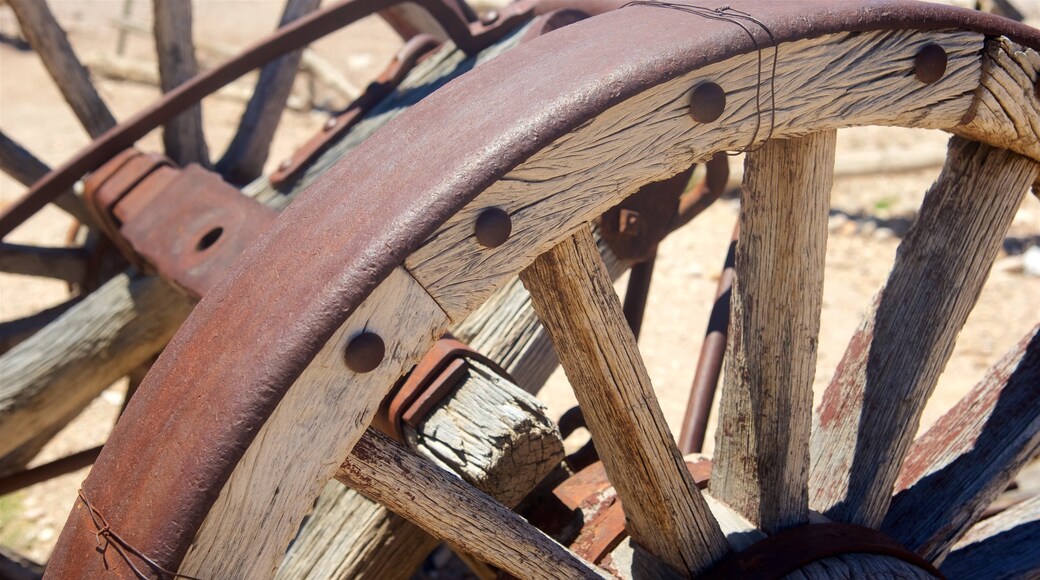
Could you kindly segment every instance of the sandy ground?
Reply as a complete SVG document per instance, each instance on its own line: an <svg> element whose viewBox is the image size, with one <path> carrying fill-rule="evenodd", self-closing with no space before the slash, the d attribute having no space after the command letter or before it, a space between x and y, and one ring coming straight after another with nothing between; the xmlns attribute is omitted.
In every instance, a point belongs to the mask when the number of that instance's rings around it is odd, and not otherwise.
<svg viewBox="0 0 1040 580"><path fill-rule="evenodd" d="M838 179L834 187L816 390L817 397L823 390L871 299L889 272L900 238L939 168L914 173ZM640 345L668 422L677 433L722 260L739 207L737 200L723 200L661 246ZM929 425L971 388L989 366L1034 324L1040 311L1040 281L1021 272L1017 255L1040 241L1040 201L1029 195L1014 220L1009 238L978 304L960 337L952 359L925 413L922 426ZM0 43L0 128L49 164L58 164L89 141L64 103L34 54ZM41 562L47 559L85 470L0 499L0 543ZM316 52L335 64L360 87L380 70L401 42L380 20L367 19L317 44ZM282 3L277 1L197 0L195 36L242 47L275 27ZM117 35L110 23L121 11L122 1L50 0L80 56L114 51ZM103 442L121 406L124 384L116 384L44 450L37 464ZM870 128L840 131L838 157L864 151L943 151L947 137L941 133ZM64 300L68 293L65 284L0 274L0 320L10 320ZM159 92L153 87L98 78L98 88L117 118L124 119L154 99ZM287 112L272 148L271 167L317 130L326 117L321 112ZM213 97L204 106L205 127L211 152L221 152L233 134L242 103ZM57 210L47 209L17 231L14 239L20 242L61 246L70 221ZM574 401L561 371L557 373L542 394L556 416ZM126 55L143 60L155 58L149 39L130 36ZM0 174L0 204L7 205L24 192L23 186ZM18 25L6 8L0 6L0 34L15 36ZM143 149L160 150L160 139L154 133L139 143ZM138 1L133 17L147 21L149 3Z"/></svg>

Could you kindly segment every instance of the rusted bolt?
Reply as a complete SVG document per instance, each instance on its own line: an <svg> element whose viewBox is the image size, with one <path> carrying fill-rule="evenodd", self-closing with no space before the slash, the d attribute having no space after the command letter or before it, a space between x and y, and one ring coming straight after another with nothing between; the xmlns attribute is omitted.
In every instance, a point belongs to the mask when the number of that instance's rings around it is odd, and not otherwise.
<svg viewBox="0 0 1040 580"><path fill-rule="evenodd" d="M475 226L475 235L478 242L484 247L493 248L500 246L510 237L512 227L511 219L508 213L501 209L492 207L483 210L477 218Z"/></svg>
<svg viewBox="0 0 1040 580"><path fill-rule="evenodd" d="M946 70L948 59L946 51L940 46L936 44L928 44L921 49L916 55L914 61L914 70L916 78L921 82L926 84L930 84L935 82L942 78Z"/></svg>
<svg viewBox="0 0 1040 580"><path fill-rule="evenodd" d="M726 96L724 91L718 84L711 82L705 82L696 87L691 95L690 114L694 120L700 123L708 123L717 120L724 111L726 103Z"/></svg>
<svg viewBox="0 0 1040 580"><path fill-rule="evenodd" d="M383 340L377 334L366 331L351 339L346 348L345 357L348 368L357 373L367 373L377 368L385 356L385 346Z"/></svg>

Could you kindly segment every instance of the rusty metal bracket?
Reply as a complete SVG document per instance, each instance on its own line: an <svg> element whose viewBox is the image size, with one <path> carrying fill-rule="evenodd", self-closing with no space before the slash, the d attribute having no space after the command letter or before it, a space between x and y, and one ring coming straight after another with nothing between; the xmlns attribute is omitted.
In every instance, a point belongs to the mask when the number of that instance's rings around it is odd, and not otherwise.
<svg viewBox="0 0 1040 580"><path fill-rule="evenodd" d="M231 264L274 220L277 214L223 181L219 176L193 164L178 170L170 159L130 149L116 156L85 182L84 198L97 222L128 260L144 271L156 272L168 281L199 299L221 278Z"/></svg>
<svg viewBox="0 0 1040 580"><path fill-rule="evenodd" d="M447 334L438 341L416 366L395 385L384 399L372 423L373 427L400 441L404 441L404 424L417 428L437 404L447 397L462 380L470 367L470 360L486 366L493 372L504 378L513 381L507 371L487 357Z"/></svg>

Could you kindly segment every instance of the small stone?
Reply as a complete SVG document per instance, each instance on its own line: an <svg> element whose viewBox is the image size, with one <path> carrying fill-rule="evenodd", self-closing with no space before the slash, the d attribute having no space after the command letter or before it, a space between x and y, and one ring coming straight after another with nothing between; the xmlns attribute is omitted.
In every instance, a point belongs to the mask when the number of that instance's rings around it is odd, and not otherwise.
<svg viewBox="0 0 1040 580"><path fill-rule="evenodd" d="M885 240L894 239L896 236L895 232L891 228L883 227L879 227L873 232L872 237L878 240Z"/></svg>
<svg viewBox="0 0 1040 580"><path fill-rule="evenodd" d="M1040 277L1040 246L1032 246L1024 253L1023 270L1026 275L1034 277Z"/></svg>
<svg viewBox="0 0 1040 580"><path fill-rule="evenodd" d="M868 219L861 223L858 228L858 233L862 235L869 236L875 232L877 228L877 222L871 219Z"/></svg>
<svg viewBox="0 0 1040 580"><path fill-rule="evenodd" d="M830 232L835 233L841 231L841 230L849 220L844 214L834 214L829 217L828 228Z"/></svg>

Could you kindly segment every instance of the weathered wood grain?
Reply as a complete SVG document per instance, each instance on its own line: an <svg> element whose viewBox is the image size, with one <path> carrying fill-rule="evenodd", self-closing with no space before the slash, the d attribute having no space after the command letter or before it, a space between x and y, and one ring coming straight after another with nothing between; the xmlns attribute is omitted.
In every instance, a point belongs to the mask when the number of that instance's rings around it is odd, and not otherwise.
<svg viewBox="0 0 1040 580"><path fill-rule="evenodd" d="M976 100L971 109L969 122L953 129L954 133L974 140L986 142L1011 150L1040 161L1040 95L1036 88L1040 73L1040 54L1036 50L1024 47L1004 37L987 39L984 55L983 73Z"/></svg>
<svg viewBox="0 0 1040 580"><path fill-rule="evenodd" d="M444 400L416 430L405 427L409 447L508 507L514 506L563 460L564 452L560 435L553 422L546 417L547 409L531 395L481 366L471 366L455 391ZM337 482L329 482L292 545L276 576L285 579L306 578L408 578L440 541L413 524Z"/></svg>
<svg viewBox="0 0 1040 580"><path fill-rule="evenodd" d="M198 74L192 31L192 3L181 0L154 0L154 32L161 88L163 92L168 92ZM182 166L194 162L209 167L209 156L202 125L202 110L200 104L196 104L164 125L163 138L166 155Z"/></svg>
<svg viewBox="0 0 1040 580"><path fill-rule="evenodd" d="M890 556L858 554L851 554L823 559L786 576L783 580L855 580L868 579L901 580L935 580L935 576L911 564Z"/></svg>
<svg viewBox="0 0 1040 580"><path fill-rule="evenodd" d="M4 354L16 345L51 323L79 301L79 297L75 297L64 302L24 317L0 322L0 354Z"/></svg>
<svg viewBox="0 0 1040 580"><path fill-rule="evenodd" d="M270 145L289 96L300 62L302 51L295 51L271 62L262 69L254 92L239 123L238 129L231 143L217 165L217 171L234 183L248 183L262 174L264 164L269 154ZM316 9L321 0L287 0L279 26L283 26Z"/></svg>
<svg viewBox="0 0 1040 580"><path fill-rule="evenodd" d="M630 533L635 540L678 571L691 574L701 572L728 552L728 546L678 451L653 392L652 386L634 339L588 226L584 226L568 239L539 257L520 275L532 298L533 306L551 338L574 391L607 472L624 505Z"/></svg>
<svg viewBox="0 0 1040 580"><path fill-rule="evenodd" d="M581 578L600 578L606 575L582 560L529 524L518 515L451 475L408 451L406 447L375 431L369 431L357 444L336 475L338 479L421 526L429 532L483 561L496 566L517 577L534 579ZM404 479L399 476L403 472L410 476Z"/></svg>
<svg viewBox="0 0 1040 580"><path fill-rule="evenodd" d="M447 324L447 318L426 292L400 267L384 280L320 351L289 390L239 462L203 524L179 571L190 576L213 578L238 577L259 579L273 576L291 540L314 501L372 419L380 402L393 383L425 354ZM378 369L361 375L348 369L343 362L345 345L363 329L380 335L386 347L386 355Z"/></svg>
<svg viewBox="0 0 1040 580"><path fill-rule="evenodd" d="M721 150L739 149L766 137L755 101L759 82L756 54L748 54L705 67L649 89L613 107L559 139L505 175L444 224L405 263L454 320L461 319L508 279L518 265L526 264L562 240L564 236L650 182L665 179ZM970 106L980 77L982 36L948 31L888 31L830 35L781 45L775 78L776 104L772 137L785 138L846 126L870 124L947 129L958 125ZM477 213L487 207L498 207L511 215L514 235L492 253L478 244L472 232ZM725 88L728 103L720 119L699 125L688 114L690 88L709 80ZM942 45L950 55L946 75L934 84L924 85L907 72L919 48L933 41Z"/></svg>
<svg viewBox="0 0 1040 580"><path fill-rule="evenodd" d="M949 555L940 569L950 580L984 578L991 580L1029 579L1040 578L1040 528L1040 497L1034 497L975 525Z"/></svg>
<svg viewBox="0 0 1040 580"><path fill-rule="evenodd" d="M55 19L45 0L8 0L8 4L13 10L24 35L33 49L40 57L45 67L79 120L90 136L96 138L117 123L93 85L88 73L74 53L65 33Z"/></svg>
<svg viewBox="0 0 1040 580"><path fill-rule="evenodd" d="M83 408L104 389L162 349L192 308L192 302L156 276L134 278L125 273L115 277L30 339L22 342L0 357L0 458L48 428L69 419L68 414Z"/></svg>
<svg viewBox="0 0 1040 580"><path fill-rule="evenodd" d="M0 170L9 175L23 185L30 186L40 179L50 171L49 167L0 130ZM81 222L88 224L92 223L92 219L89 215L81 198L75 195L72 190L67 190L58 196L54 201L55 205Z"/></svg>
<svg viewBox="0 0 1040 580"><path fill-rule="evenodd" d="M985 509L1003 492L1022 466L1040 451L1040 414L1036 403L1040 400L1040 325L1037 325L995 365L972 391L912 445L896 484L897 493L880 529L909 549L936 563L941 562L950 548L982 515Z"/></svg>
<svg viewBox="0 0 1040 580"><path fill-rule="evenodd" d="M889 279L852 340L814 416L811 454L810 505L834 520L873 527L879 526L887 511L900 466L916 432L922 410L953 349L955 339L977 299L1010 224L1028 188L1037 177L1040 167L1035 161L1012 152L953 137L946 166L927 194L917 219L900 246Z"/></svg>
<svg viewBox="0 0 1040 580"><path fill-rule="evenodd" d="M766 141L758 150L747 153L736 258L725 380L720 402L715 460L710 487L713 495L733 507L765 531L772 532L808 522L809 439L812 413L812 387L815 371L822 299L828 220L837 132L828 131L794 139Z"/></svg>

